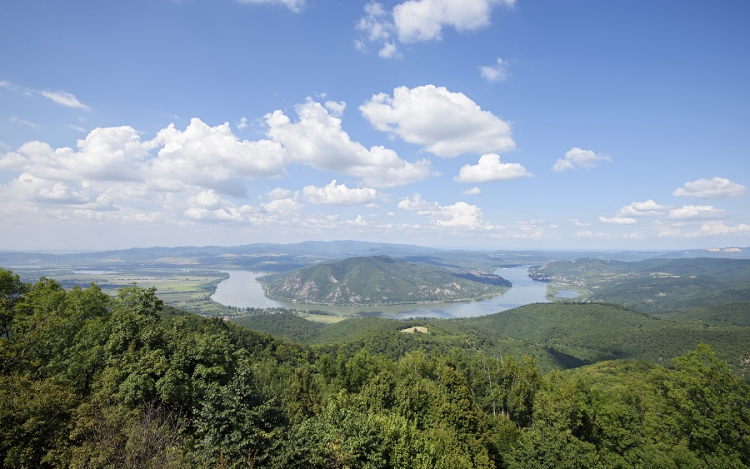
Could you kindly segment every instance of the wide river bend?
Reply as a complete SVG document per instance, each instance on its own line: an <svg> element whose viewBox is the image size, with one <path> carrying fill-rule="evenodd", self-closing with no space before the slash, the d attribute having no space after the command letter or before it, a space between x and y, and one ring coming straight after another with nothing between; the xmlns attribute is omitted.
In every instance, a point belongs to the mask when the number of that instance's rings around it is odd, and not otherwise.
<svg viewBox="0 0 750 469"><path fill-rule="evenodd" d="M260 272L240 271L229 271L230 278L219 283L215 292L211 297L214 301L229 306L263 308L281 307L299 310L317 310L347 316L369 316L402 319L414 317L460 318L481 316L507 310L531 303L546 302L547 283L532 280L528 275L528 266L497 269L494 273L508 280L513 284L512 288L502 295L489 299L470 302L414 304L390 306L335 306L313 305L278 301L267 298L262 287L255 279L265 274Z"/></svg>

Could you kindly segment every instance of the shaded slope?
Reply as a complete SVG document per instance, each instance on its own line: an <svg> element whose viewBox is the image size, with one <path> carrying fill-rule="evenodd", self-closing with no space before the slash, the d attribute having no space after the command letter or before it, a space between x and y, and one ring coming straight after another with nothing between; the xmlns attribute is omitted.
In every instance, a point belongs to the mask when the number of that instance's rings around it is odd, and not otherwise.
<svg viewBox="0 0 750 469"><path fill-rule="evenodd" d="M481 317L461 319L417 319L405 321L375 318L352 318L334 324L321 326L291 315L283 320L276 315L265 317L251 316L237 320L238 324L260 331L279 335L289 340L315 345L346 344L354 349L364 347L371 351L396 356L416 348L447 350L451 347L480 351L491 356L521 356L527 352L535 355L543 369L570 368L610 359L637 359L667 363L674 357L686 353L701 343L709 344L740 373L750 360L750 328L731 325L718 326L658 319L616 305L604 304L535 304ZM430 334L403 334L400 330L415 326L425 326Z"/></svg>

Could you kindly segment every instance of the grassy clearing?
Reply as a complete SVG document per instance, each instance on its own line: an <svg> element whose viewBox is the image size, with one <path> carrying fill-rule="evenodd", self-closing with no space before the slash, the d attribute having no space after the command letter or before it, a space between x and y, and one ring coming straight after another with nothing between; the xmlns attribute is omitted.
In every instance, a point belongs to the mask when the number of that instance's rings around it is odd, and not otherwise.
<svg viewBox="0 0 750 469"><path fill-rule="evenodd" d="M318 323L329 324L334 324L349 318L346 316L340 316L326 315L314 314L301 313L299 316L309 321Z"/></svg>
<svg viewBox="0 0 750 469"><path fill-rule="evenodd" d="M553 302L575 301L578 302L587 300L592 293L588 290L578 285L572 284L559 284L551 284L547 285L547 289L545 297L548 301ZM573 298L560 298L556 296L563 290L573 290L577 292L578 296Z"/></svg>

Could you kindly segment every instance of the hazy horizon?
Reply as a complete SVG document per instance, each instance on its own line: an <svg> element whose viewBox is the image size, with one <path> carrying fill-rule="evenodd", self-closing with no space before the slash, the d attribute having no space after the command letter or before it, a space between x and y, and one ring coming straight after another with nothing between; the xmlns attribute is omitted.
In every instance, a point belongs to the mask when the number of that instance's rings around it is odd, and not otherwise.
<svg viewBox="0 0 750 469"><path fill-rule="evenodd" d="M268 244L272 245L285 246L306 243L336 243L359 242L398 246L408 246L423 249L430 249L450 251L465 251L488 252L498 251L519 252L546 252L551 253L558 252L562 253L569 252L621 253L630 252L655 253L693 251L730 252L738 249L744 251L750 249L748 246L708 246L699 248L683 249L678 248L648 249L620 249L616 248L606 249L564 248L545 248L541 246L537 248L524 249L483 248L475 245L463 246L458 245L452 246L439 246L427 244L397 243L374 242L344 239L326 241L318 240L310 240L291 243L260 242L235 245L221 245L215 244L171 246L150 245L108 249L51 250L37 249L19 250L13 249L0 249L0 252L9 253L31 253L63 255L68 254L76 254L95 253L111 251L122 251L134 249L181 249L224 248L229 249L237 247Z"/></svg>
<svg viewBox="0 0 750 469"><path fill-rule="evenodd" d="M0 83L0 250L88 252L142 247L217 246L349 239L459 249L494 250L675 250L750 246L750 138L750 56L745 48L750 41L750 3L738 0L712 5L697 1L601 2L590 0L544 3L521 0L407 0L327 3L302 0L135 0L130 2L9 0L0 19L0 51L5 63Z"/></svg>

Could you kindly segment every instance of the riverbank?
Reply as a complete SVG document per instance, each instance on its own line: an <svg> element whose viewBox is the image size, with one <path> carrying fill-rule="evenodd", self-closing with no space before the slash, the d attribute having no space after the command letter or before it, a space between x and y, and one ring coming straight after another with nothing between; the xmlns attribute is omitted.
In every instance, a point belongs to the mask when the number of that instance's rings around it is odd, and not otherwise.
<svg viewBox="0 0 750 469"><path fill-rule="evenodd" d="M271 292L267 284L258 278L255 280L260 284L264 291L265 297L275 301L289 303L302 306L349 307L379 307L384 306L393 307L404 306L431 305L447 303L465 303L485 300L502 295L508 291L511 287L500 287L493 292L474 297L453 299L446 299L439 301L402 301L384 302L353 303L341 304L330 302L301 302L294 299L278 297Z"/></svg>
<svg viewBox="0 0 750 469"><path fill-rule="evenodd" d="M280 301L266 297L264 290L256 278L264 274L259 272L237 271L229 271L230 278L219 284L216 291L211 297L214 301L224 304L244 308L283 308L307 313L317 311L338 316L361 316L403 319L417 317L440 318L455 318L483 316L533 303L546 303L547 283L534 281L528 275L528 265L498 269L494 273L511 282L513 286L501 295L476 301L451 303L447 302L420 304L367 306L343 306L313 305Z"/></svg>

